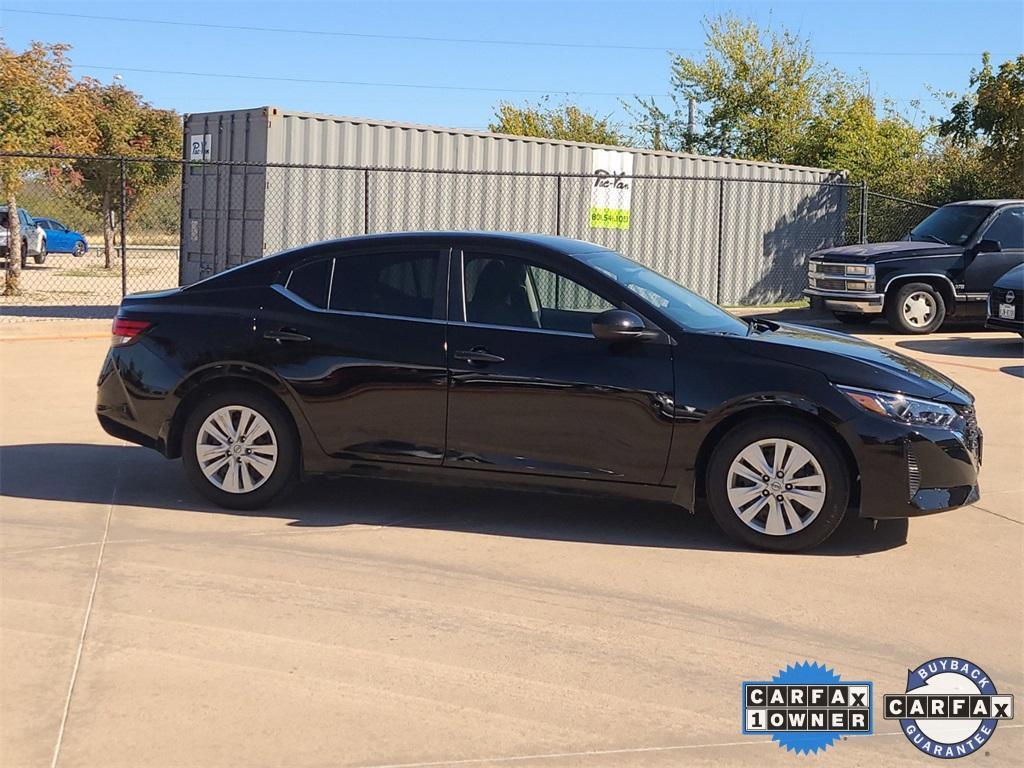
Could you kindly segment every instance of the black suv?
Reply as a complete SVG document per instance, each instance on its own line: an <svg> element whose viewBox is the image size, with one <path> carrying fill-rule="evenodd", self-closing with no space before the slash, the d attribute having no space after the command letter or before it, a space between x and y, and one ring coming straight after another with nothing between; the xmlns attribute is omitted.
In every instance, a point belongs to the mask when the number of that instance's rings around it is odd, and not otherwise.
<svg viewBox="0 0 1024 768"><path fill-rule="evenodd" d="M904 241L847 246L819 251L810 256L808 271L808 288L803 292L813 301L820 300L845 324L866 324L882 313L891 327L901 333L924 334L938 330L947 315L976 313L983 318L987 296L996 280L1012 268L1024 262L1024 200L981 200L955 203L938 208L913 229Z"/></svg>

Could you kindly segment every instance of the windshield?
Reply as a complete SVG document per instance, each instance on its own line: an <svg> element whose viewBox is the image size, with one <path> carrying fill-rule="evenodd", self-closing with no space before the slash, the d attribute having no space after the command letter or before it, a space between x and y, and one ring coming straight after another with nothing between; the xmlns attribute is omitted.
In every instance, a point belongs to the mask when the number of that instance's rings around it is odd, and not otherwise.
<svg viewBox="0 0 1024 768"><path fill-rule="evenodd" d="M908 238L913 241L927 241L953 245L964 245L976 231L978 227L988 216L994 208L981 205L947 205L936 210L926 218L911 231Z"/></svg>
<svg viewBox="0 0 1024 768"><path fill-rule="evenodd" d="M748 330L748 324L671 280L613 251L600 251L579 255L580 259L641 297L683 327L691 331L730 333L745 335Z"/></svg>

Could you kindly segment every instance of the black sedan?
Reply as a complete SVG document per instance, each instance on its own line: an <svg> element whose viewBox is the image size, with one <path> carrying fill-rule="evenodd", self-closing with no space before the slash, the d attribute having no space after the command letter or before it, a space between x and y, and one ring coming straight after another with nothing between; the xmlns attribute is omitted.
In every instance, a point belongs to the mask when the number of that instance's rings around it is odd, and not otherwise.
<svg viewBox="0 0 1024 768"><path fill-rule="evenodd" d="M1024 336L1024 264L1010 270L995 282L988 298L986 326L991 328L1014 331Z"/></svg>
<svg viewBox="0 0 1024 768"><path fill-rule="evenodd" d="M332 473L444 478L498 485L536 484L669 500L692 510L706 505L726 533L750 545L789 552L820 544L850 511L871 518L904 517L974 503L982 445L970 394L941 374L909 358L841 333L733 316L647 268L603 247L566 238L496 233L410 233L348 238L304 247L259 260L177 290L125 297L114 323L112 345L99 378L97 416L107 433L183 459L187 475L212 501L230 508L252 508L267 504L302 474Z"/></svg>

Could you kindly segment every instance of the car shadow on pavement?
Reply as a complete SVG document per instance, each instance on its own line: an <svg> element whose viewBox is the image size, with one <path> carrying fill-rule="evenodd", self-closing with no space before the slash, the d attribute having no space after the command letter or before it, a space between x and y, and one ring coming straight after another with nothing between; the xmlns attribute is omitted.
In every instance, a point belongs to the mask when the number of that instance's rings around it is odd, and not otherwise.
<svg viewBox="0 0 1024 768"><path fill-rule="evenodd" d="M935 337L924 339L915 339L896 342L896 347L934 355L980 358L1011 358L1024 356L1024 342L1018 337L969 338L965 337Z"/></svg>
<svg viewBox="0 0 1024 768"><path fill-rule="evenodd" d="M150 450L131 446L57 443L0 446L0 493L6 497L164 509L288 520L288 526L321 527L360 525L446 530L487 535L632 546L725 551L744 550L721 533L708 514L692 515L672 504L590 495L465 487L363 478L314 478L293 488L285 497L264 510L248 511L223 510L206 501L187 484L178 462L169 462ZM851 517L823 546L804 554L849 556L888 550L907 543L907 520L872 522Z"/></svg>

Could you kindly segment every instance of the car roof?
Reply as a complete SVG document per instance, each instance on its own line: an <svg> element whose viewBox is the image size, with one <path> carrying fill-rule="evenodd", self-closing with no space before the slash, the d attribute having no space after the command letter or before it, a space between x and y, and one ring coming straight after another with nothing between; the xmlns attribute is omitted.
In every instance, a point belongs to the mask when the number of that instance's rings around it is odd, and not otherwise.
<svg viewBox="0 0 1024 768"><path fill-rule="evenodd" d="M948 205L965 205L992 206L996 207L1015 204L1024 204L1024 199L982 199L978 200L961 201L947 204Z"/></svg>
<svg viewBox="0 0 1024 768"><path fill-rule="evenodd" d="M303 246L294 250L338 244L371 244L395 242L451 240L456 239L468 244L487 245L515 244L539 247L566 255L572 255L610 250L605 247L588 241L547 234L470 230L454 231L416 231L370 234L333 239Z"/></svg>

